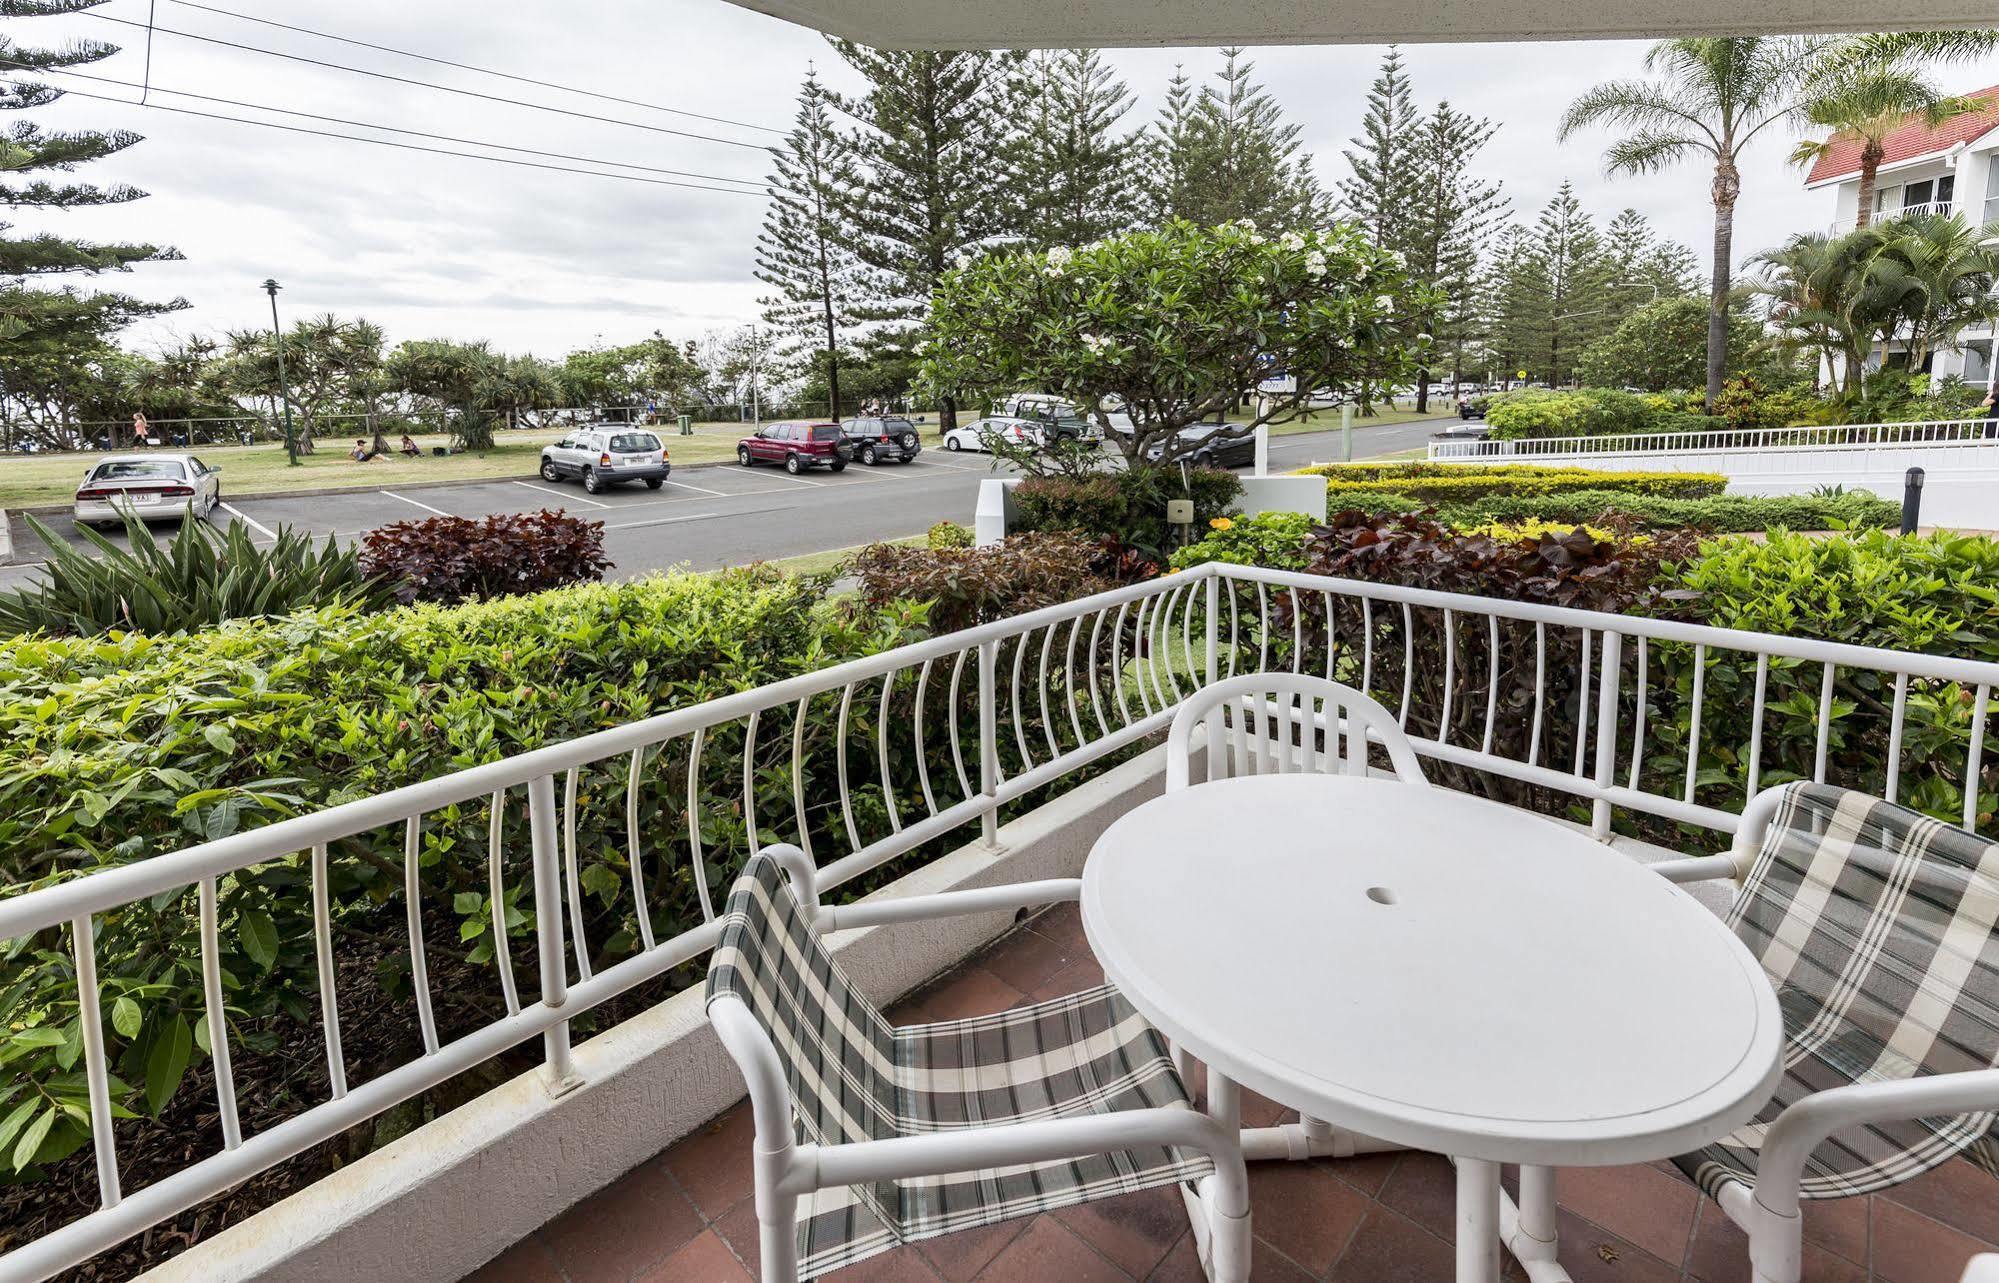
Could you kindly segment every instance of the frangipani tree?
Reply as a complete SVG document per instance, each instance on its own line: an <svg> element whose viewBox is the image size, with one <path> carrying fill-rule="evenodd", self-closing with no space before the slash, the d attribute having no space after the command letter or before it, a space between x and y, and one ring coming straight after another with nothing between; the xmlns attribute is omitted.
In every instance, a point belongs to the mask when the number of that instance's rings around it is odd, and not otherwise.
<svg viewBox="0 0 1999 1283"><path fill-rule="evenodd" d="M1171 463L1203 443L1181 437L1181 430L1237 408L1263 381L1286 376L1295 390L1261 399L1255 417L1219 429L1219 440L1247 438L1257 427L1296 418L1316 390L1352 391L1412 378L1428 336L1416 333L1413 318L1433 308L1432 291L1414 282L1399 256L1380 250L1353 224L1266 234L1245 220L1207 229L1176 219L1156 230L1129 233L1082 247L992 254L946 272L932 302L921 376L935 392L992 394L1028 390L1056 395L1091 412L1131 462ZM1131 434L1109 433L1109 405L1130 417Z"/></svg>

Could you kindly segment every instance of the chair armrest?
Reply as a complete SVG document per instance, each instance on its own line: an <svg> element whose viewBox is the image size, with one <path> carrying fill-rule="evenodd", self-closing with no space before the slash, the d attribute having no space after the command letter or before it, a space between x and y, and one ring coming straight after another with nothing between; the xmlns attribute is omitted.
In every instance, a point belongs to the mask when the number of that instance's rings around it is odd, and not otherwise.
<svg viewBox="0 0 1999 1283"><path fill-rule="evenodd" d="M1237 1137L1217 1120L1189 1108L1148 1108L1095 1115L962 1129L827 1146L798 1147L787 1192L803 1194L811 1189L947 1174L1101 1154L1145 1146L1174 1146L1201 1151L1216 1163L1222 1190L1233 1191L1234 1198L1218 1197L1217 1210L1230 1217L1247 1214L1247 1185Z"/></svg>
<svg viewBox="0 0 1999 1283"><path fill-rule="evenodd" d="M1799 1192L1806 1160L1816 1147L1841 1129L1869 1123L1999 1110L1999 1068L1994 1068L1840 1087L1810 1095L1787 1108L1770 1127L1761 1146L1754 1199L1766 1213L1786 1218L1798 1216Z"/></svg>
<svg viewBox="0 0 1999 1283"><path fill-rule="evenodd" d="M1982 1254L1970 1261L1960 1283L1999 1283L1999 1254Z"/></svg>
<svg viewBox="0 0 1999 1283"><path fill-rule="evenodd" d="M1740 871L1733 855L1715 855L1663 861L1646 866L1652 871L1672 883L1682 884L1727 878L1739 878Z"/></svg>
<svg viewBox="0 0 1999 1283"><path fill-rule="evenodd" d="M1080 900L1081 885L1080 879L1054 879L841 905L820 907L816 923L821 933L879 925L927 920L998 911L1016 910L1058 902Z"/></svg>

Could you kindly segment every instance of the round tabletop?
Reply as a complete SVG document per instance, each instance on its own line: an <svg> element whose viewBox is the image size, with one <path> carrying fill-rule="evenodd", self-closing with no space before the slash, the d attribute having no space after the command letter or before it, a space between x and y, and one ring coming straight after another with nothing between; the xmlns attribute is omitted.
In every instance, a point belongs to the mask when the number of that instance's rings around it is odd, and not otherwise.
<svg viewBox="0 0 1999 1283"><path fill-rule="evenodd" d="M1773 1092L1781 1070L1782 1023L1775 995L1757 962L1719 919L1671 883L1577 831L1530 813L1456 792L1381 779L1303 774L1242 777L1197 785L1146 803L1117 821L1099 838L1084 870L1081 910L1087 936L1109 980L1169 1038L1237 1082L1301 1112L1396 1144L1496 1162L1587 1165L1648 1161L1698 1149L1746 1122Z"/></svg>

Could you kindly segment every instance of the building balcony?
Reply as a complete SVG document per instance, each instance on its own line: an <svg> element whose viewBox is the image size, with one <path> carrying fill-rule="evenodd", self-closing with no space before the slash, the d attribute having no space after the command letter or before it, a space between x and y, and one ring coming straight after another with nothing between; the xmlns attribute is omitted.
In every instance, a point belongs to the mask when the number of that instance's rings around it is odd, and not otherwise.
<svg viewBox="0 0 1999 1283"><path fill-rule="evenodd" d="M86 1036L73 1062L94 1122L74 1173L96 1208L4 1244L0 1279L128 1277L136 1238L193 1243L150 1276L171 1281L735 1279L756 1272L743 1083L702 1017L700 982L724 894L750 851L779 842L805 847L831 903L1078 875L1097 835L1163 786L1162 735L1192 691L1235 672L1321 673L1370 692L1397 716L1435 783L1550 816L1599 840L1604 860L1656 860L1725 849L1748 800L1772 782L1812 778L1904 800L1990 834L1973 786L1992 763L1990 701L1999 665L1250 568L1207 566L884 652L1 900L0 935L75 960L71 995L87 1027L107 1020L112 968L142 951L143 908L183 912L204 982L188 1016L206 1029L171 1170L131 1179L132 1154L160 1152L156 1121L111 1116L110 1076L130 1072ZM1407 1153L1252 1165L1256 1279L1425 1280L1450 1278L1450 1172L1443 1158ZM854 931L838 955L859 984L895 1016L937 1019L997 1011L1101 980L1072 908L1017 922L1011 913ZM899 1248L838 1276L859 1279L1196 1279L1179 1198L1167 1190ZM1716 1206L1666 1165L1561 1172L1563 1260L1578 1281L1746 1279L1745 1241ZM1953 1283L1974 1253L1999 1248L1999 1184L1958 1160L1890 1193L1810 1205L1806 1279ZM254 985L223 1001L248 930L256 956L290 959L288 1001L252 1013ZM216 1234L226 1194L305 1170L284 1199ZM420 1126L376 1148L349 1144L370 1119L410 1109ZM1251 1100L1246 1122L1275 1122L1276 1106Z"/></svg>

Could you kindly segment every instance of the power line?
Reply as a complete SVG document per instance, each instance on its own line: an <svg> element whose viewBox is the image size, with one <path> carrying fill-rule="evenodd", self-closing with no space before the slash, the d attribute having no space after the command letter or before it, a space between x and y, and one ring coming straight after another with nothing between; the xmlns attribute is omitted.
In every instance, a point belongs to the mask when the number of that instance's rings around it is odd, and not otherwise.
<svg viewBox="0 0 1999 1283"><path fill-rule="evenodd" d="M344 118L152 85L150 91L249 110L270 112L301 118L440 141L596 165L742 185L762 191L766 188L762 180L750 180L531 148L429 132L409 128ZM134 82L58 68L46 70L72 78L132 89L149 88ZM32 65L0 57L0 70L15 70L45 74ZM144 97L127 105L151 106ZM125 103L123 99L105 99Z"/></svg>
<svg viewBox="0 0 1999 1283"><path fill-rule="evenodd" d="M714 186L549 164L425 146L208 112L148 102L142 108L194 117L256 126L288 132L369 144L416 152L478 160L493 163L661 186L755 196L762 193L739 187ZM143 106L130 100L79 90L65 90L74 96L132 107ZM23 82L11 81L5 83L19 85Z"/></svg>
<svg viewBox="0 0 1999 1283"><path fill-rule="evenodd" d="M274 50L253 45L156 25L156 32L261 55L482 100L673 136L698 140L763 152L770 150L765 145L648 124L515 99ZM147 24L86 9L81 15L132 27L143 27Z"/></svg>
<svg viewBox="0 0 1999 1283"><path fill-rule="evenodd" d="M779 128L705 114L501 71L287 23L189 0L168 0L183 7L350 45L516 82L640 108L780 135L788 131Z"/></svg>

